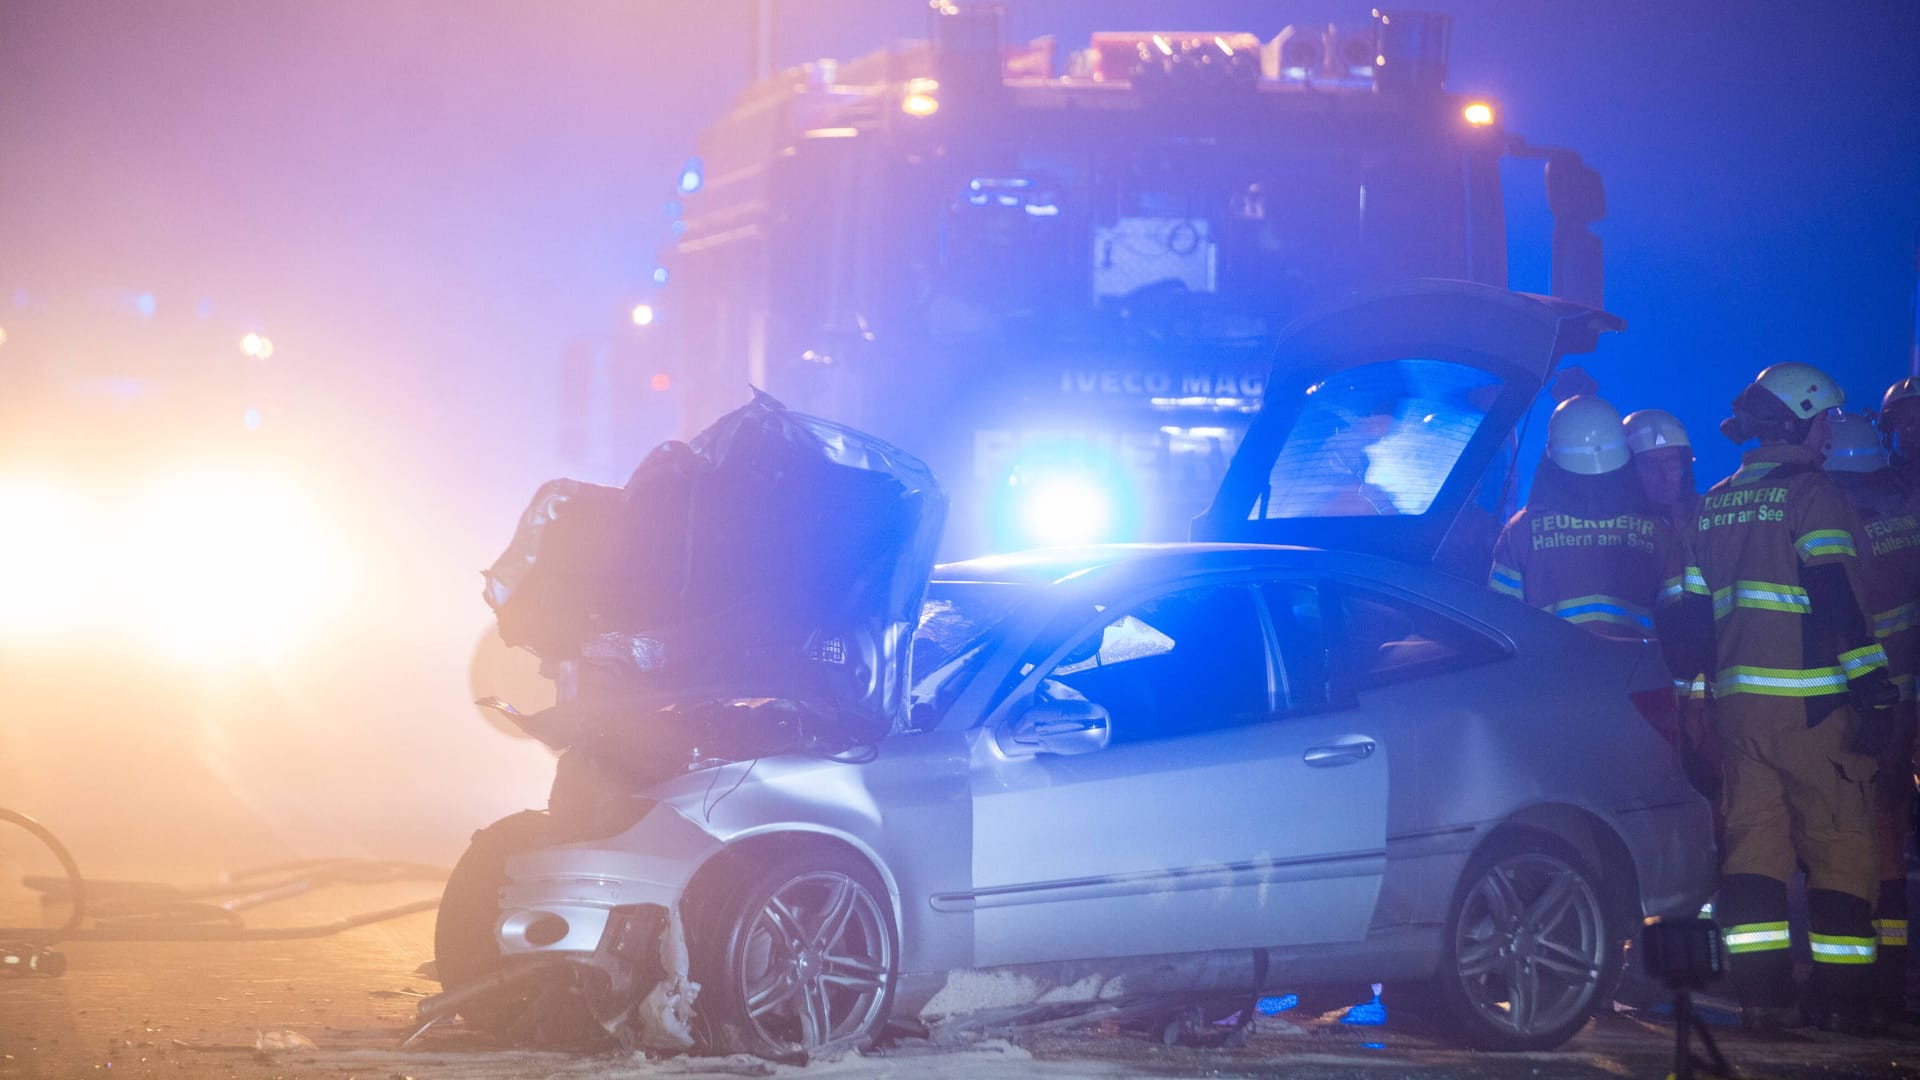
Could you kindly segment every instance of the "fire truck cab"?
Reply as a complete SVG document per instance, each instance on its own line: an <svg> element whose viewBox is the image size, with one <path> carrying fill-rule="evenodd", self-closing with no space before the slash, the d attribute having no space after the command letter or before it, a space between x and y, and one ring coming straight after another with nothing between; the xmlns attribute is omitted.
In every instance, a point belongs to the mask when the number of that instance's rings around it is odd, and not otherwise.
<svg viewBox="0 0 1920 1080"><path fill-rule="evenodd" d="M930 41L790 69L745 90L728 115L704 133L659 306L685 430L696 430L761 386L790 406L873 432L923 457L947 486L953 505L943 557L1061 543L1181 538L1212 496L1263 391L1276 332L1304 310L1355 289L1418 276L1508 285L1501 159L1509 154L1544 158L1554 224L1554 292L1598 306L1599 242L1586 228L1605 211L1599 178L1570 151L1531 148L1504 129L1497 104L1446 92L1448 17L1386 12L1360 28L1289 27L1268 41L1244 32L1105 32L1065 58L1050 39L1007 47L1000 10L935 5Z"/></svg>

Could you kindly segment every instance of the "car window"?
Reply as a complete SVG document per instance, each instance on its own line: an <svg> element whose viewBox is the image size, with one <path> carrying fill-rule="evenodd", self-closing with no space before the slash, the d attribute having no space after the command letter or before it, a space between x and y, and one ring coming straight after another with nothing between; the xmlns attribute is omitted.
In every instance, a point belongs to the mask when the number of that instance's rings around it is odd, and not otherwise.
<svg viewBox="0 0 1920 1080"><path fill-rule="evenodd" d="M1040 694L1057 698L1081 697L1105 707L1111 719L1113 743L1146 741L1242 723L1269 716L1269 677L1265 639L1250 589L1236 585L1207 586L1164 595L1110 616L1099 629L1083 635L1041 682Z"/></svg>
<svg viewBox="0 0 1920 1080"><path fill-rule="evenodd" d="M1278 689L1281 703L1287 710L1312 710L1328 706L1332 699L1330 645L1321 603L1323 592L1318 584L1302 582L1272 582L1262 587L1279 652Z"/></svg>
<svg viewBox="0 0 1920 1080"><path fill-rule="evenodd" d="M1343 631L1354 668L1355 683L1360 688L1445 673L1491 660L1504 654L1504 649L1484 634L1422 605L1364 590L1345 589L1342 596Z"/></svg>
<svg viewBox="0 0 1920 1080"><path fill-rule="evenodd" d="M1308 400L1277 456L1271 472L1264 518L1355 517L1426 513L1500 392L1501 380L1477 367L1436 359L1404 358L1361 365L1307 389Z"/></svg>

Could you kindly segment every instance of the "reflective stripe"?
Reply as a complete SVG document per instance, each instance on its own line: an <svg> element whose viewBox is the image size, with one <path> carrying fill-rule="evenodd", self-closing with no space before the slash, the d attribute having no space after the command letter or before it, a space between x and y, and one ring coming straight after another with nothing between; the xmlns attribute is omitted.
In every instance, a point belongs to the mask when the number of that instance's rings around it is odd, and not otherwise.
<svg viewBox="0 0 1920 1080"><path fill-rule="evenodd" d="M1707 696L1708 686L1706 677L1702 674L1692 679L1688 689L1688 696L1693 699L1703 699Z"/></svg>
<svg viewBox="0 0 1920 1080"><path fill-rule="evenodd" d="M1523 598L1523 581L1520 572L1512 568L1497 563L1492 566L1488 586L1495 591L1516 598Z"/></svg>
<svg viewBox="0 0 1920 1080"><path fill-rule="evenodd" d="M1834 964L1872 964L1876 953L1876 944L1873 938L1811 933L1809 937L1813 958L1816 962Z"/></svg>
<svg viewBox="0 0 1920 1080"><path fill-rule="evenodd" d="M1884 669L1888 663L1888 658L1882 646L1875 644L1839 654L1838 658L1841 666L1849 679L1855 678L1873 671Z"/></svg>
<svg viewBox="0 0 1920 1080"><path fill-rule="evenodd" d="M1601 594L1572 598L1545 605L1543 609L1572 623L1605 622L1630 626L1649 631L1652 627L1652 621L1646 609L1617 597Z"/></svg>
<svg viewBox="0 0 1920 1080"><path fill-rule="evenodd" d="M1749 693L1775 696L1808 697L1843 692L1847 684L1847 676L1839 666L1808 669L1781 669L1742 665L1722 669L1715 682L1715 694L1722 697L1738 693Z"/></svg>
<svg viewBox="0 0 1920 1080"><path fill-rule="evenodd" d="M1732 586L1713 591L1713 599L1715 618L1725 618L1735 607L1802 614L1811 610L1811 600L1804 588L1796 586L1760 581L1740 580Z"/></svg>
<svg viewBox="0 0 1920 1080"><path fill-rule="evenodd" d="M1905 947L1908 943L1908 925L1905 919L1877 919L1873 922L1876 932L1878 943L1881 947Z"/></svg>
<svg viewBox="0 0 1920 1080"><path fill-rule="evenodd" d="M1689 566L1685 568L1684 583L1687 592L1703 596L1708 596L1710 591L1701 569L1696 566Z"/></svg>
<svg viewBox="0 0 1920 1080"><path fill-rule="evenodd" d="M1913 628L1917 607L1912 603L1906 603L1874 615L1874 632L1877 637L1885 637Z"/></svg>
<svg viewBox="0 0 1920 1080"><path fill-rule="evenodd" d="M1790 936L1787 921L1762 923L1739 924L1728 927L1722 938L1729 952L1735 954L1784 950L1790 946Z"/></svg>
<svg viewBox="0 0 1920 1080"><path fill-rule="evenodd" d="M1854 558L1856 552L1852 535L1848 530L1827 530L1812 530L1796 540L1795 545L1803 560L1836 554Z"/></svg>
<svg viewBox="0 0 1920 1080"><path fill-rule="evenodd" d="M1658 596L1658 602L1663 603L1676 602L1685 596L1684 577L1676 576L1667 579L1663 582Z"/></svg>

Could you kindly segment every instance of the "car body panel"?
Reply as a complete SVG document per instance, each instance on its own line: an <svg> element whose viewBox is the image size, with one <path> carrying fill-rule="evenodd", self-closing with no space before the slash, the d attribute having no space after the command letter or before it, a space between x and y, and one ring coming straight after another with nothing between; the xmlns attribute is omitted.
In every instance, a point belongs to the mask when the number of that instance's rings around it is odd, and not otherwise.
<svg viewBox="0 0 1920 1080"><path fill-rule="evenodd" d="M1136 955L1147 940L1159 951L1183 952L1360 939L1366 931L1384 866L1388 752L1383 748L1333 767L1310 766L1302 759L1308 749L1366 732L1350 715L1278 718L1172 740L1113 746L1084 756L1008 756L990 734L976 740L973 775L973 891L935 898L935 906L969 904L975 911L977 959L984 965ZM1277 806L1274 791L1285 790L1284 805L1314 808L1293 821Z"/></svg>

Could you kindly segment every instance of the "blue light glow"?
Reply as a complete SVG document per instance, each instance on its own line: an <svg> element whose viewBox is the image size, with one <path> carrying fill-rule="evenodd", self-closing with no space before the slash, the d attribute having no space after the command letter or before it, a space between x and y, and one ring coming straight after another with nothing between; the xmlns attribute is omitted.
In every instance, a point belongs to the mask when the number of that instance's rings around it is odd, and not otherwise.
<svg viewBox="0 0 1920 1080"><path fill-rule="evenodd" d="M1140 514L1134 483L1114 448L1094 438L1060 435L1023 445L992 496L992 522L998 551L1041 546L1064 546L1122 541L1135 538Z"/></svg>
<svg viewBox="0 0 1920 1080"><path fill-rule="evenodd" d="M249 431L258 430L262 421L261 413L256 409L247 409L243 416L243 422L245 426Z"/></svg>
<svg viewBox="0 0 1920 1080"><path fill-rule="evenodd" d="M134 307L142 318L151 318L157 313L157 300L153 293L147 292L141 292L134 299Z"/></svg>
<svg viewBox="0 0 1920 1080"><path fill-rule="evenodd" d="M679 191L684 194L691 194L700 190L703 185L703 164L701 158L696 156L688 159L683 168L679 178L678 187Z"/></svg>
<svg viewBox="0 0 1920 1080"><path fill-rule="evenodd" d="M663 287L668 284L669 276L669 272L667 268L662 266L654 268L652 272L651 279L656 286Z"/></svg>

